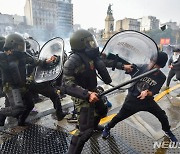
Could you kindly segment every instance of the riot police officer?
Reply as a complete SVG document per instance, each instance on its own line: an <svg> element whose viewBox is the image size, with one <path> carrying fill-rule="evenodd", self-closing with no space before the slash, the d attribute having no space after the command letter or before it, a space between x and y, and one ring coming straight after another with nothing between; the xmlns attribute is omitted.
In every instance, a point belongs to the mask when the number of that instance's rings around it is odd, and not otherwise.
<svg viewBox="0 0 180 154"><path fill-rule="evenodd" d="M60 97L57 92L57 90L55 86L60 86L61 84L61 78L62 74L56 81L51 81L39 83L36 83L33 81L34 75L35 66L30 64L31 65L27 65L27 73L28 79L29 85L28 83L28 88L31 92L33 96L33 101L36 102L39 100L39 95L37 94L40 94L44 96L49 98L53 103L54 109L57 111L55 112L56 116L55 119L57 119L59 121L63 119L66 115L67 113L62 110L62 107ZM35 56L31 50L30 49L30 44L26 39L26 44L27 44L29 48L25 51L28 52L31 56ZM54 87L53 85L54 83L52 82L56 82L55 85Z"/></svg>
<svg viewBox="0 0 180 154"><path fill-rule="evenodd" d="M29 63L36 65L46 66L47 64L51 62L51 60L47 60L41 61L42 60L37 60L30 56L25 53L25 41L23 37L17 34L11 34L6 37L4 47L4 53L1 54L1 63L2 63L1 67L4 92L5 92L8 98L10 105L9 107L2 108L0 111L0 115L3 116L13 116L18 118L18 125L24 125L26 119L33 108L34 104L32 100L31 93L26 87L26 64Z"/></svg>
<svg viewBox="0 0 180 154"><path fill-rule="evenodd" d="M9 35L5 40L4 48L4 52L0 53L1 63L2 82L3 86L3 90L5 93L7 97L10 104L10 106L3 108L1 108L0 113L0 114L2 117L11 116L17 117L21 115L23 112L25 108L24 104L22 100L20 89L22 87L23 83L22 78L20 75L19 63L16 61L19 53L24 51L25 46L24 39L18 36L14 35Z"/></svg>
<svg viewBox="0 0 180 154"><path fill-rule="evenodd" d="M105 62L101 59L99 49L95 38L89 31L81 29L73 33L70 39L70 43L72 51L71 55L69 57L66 61L64 65L63 76L63 86L67 94L71 95L76 109L78 118L79 128L73 136L69 147L68 154L80 154L86 141L90 138L92 134L94 129L98 129L103 127L99 127L98 123L102 117L106 116L107 112L107 107L101 98L98 98L97 87L97 83L96 70L101 77L103 81L107 84L111 83L111 78L106 68ZM118 66L120 70L123 68L127 70L131 70L132 69L130 65L125 65L119 64ZM108 63L108 67L113 67L114 63Z"/></svg>

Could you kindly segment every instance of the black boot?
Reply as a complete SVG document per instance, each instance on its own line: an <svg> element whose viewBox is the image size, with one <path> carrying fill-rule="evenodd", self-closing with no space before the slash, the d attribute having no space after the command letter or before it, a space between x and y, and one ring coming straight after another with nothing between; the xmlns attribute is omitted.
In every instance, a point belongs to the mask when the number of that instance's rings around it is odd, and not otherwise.
<svg viewBox="0 0 180 154"><path fill-rule="evenodd" d="M17 117L23 113L25 109L23 108L25 107L20 107L17 106L13 107L9 107L1 108L0 111L0 115L8 116Z"/></svg>
<svg viewBox="0 0 180 154"><path fill-rule="evenodd" d="M99 125L99 123L101 118L99 117L94 117L94 131L99 131L97 132L102 131L103 131L104 127L105 126Z"/></svg>
<svg viewBox="0 0 180 154"><path fill-rule="evenodd" d="M65 112L63 112L61 104L61 102L58 102L56 105L56 112L57 120L60 121L68 114Z"/></svg>
<svg viewBox="0 0 180 154"><path fill-rule="evenodd" d="M64 117L68 114L62 111L57 111L56 109L56 112L57 120L60 121L64 119Z"/></svg>
<svg viewBox="0 0 180 154"><path fill-rule="evenodd" d="M85 142L82 142L80 137L78 136L72 136L71 142L69 147L68 150L67 154L80 154L82 152Z"/></svg>
<svg viewBox="0 0 180 154"><path fill-rule="evenodd" d="M25 122L25 121L30 113L32 111L30 110L26 110L26 111L22 113L24 114L21 114L18 118L18 126L27 126L31 124L27 122Z"/></svg>

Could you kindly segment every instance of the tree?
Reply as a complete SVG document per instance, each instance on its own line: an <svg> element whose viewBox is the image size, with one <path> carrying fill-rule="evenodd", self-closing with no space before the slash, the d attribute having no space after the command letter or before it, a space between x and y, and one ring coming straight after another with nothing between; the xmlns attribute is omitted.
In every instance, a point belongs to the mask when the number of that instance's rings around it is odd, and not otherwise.
<svg viewBox="0 0 180 154"><path fill-rule="evenodd" d="M163 38L169 38L170 39L170 43L172 44L176 44L176 39L177 41L176 36L174 30L173 30L170 28L167 29L163 31L159 29L147 31L145 33L149 36L158 44L160 44L160 39Z"/></svg>

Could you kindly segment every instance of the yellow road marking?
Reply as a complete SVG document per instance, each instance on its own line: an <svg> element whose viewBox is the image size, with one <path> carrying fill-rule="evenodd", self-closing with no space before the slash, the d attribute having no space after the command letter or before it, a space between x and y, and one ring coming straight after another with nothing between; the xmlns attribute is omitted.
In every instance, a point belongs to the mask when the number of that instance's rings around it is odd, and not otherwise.
<svg viewBox="0 0 180 154"><path fill-rule="evenodd" d="M112 118L116 115L118 114L112 114L110 115L105 117L100 120L99 124L102 125L111 120L112 120ZM76 133L77 129L74 130L70 132L69 133L73 135Z"/></svg>
<svg viewBox="0 0 180 154"><path fill-rule="evenodd" d="M170 92L176 89L180 88L180 84L178 84L164 91L157 95L154 99L156 102L158 101L164 96Z"/></svg>
<svg viewBox="0 0 180 154"><path fill-rule="evenodd" d="M77 129L74 130L70 132L69 133L73 135L76 133Z"/></svg>
<svg viewBox="0 0 180 154"><path fill-rule="evenodd" d="M100 125L104 124L109 121L116 115L118 114L112 114L110 115L105 117L101 119L99 123Z"/></svg>
<svg viewBox="0 0 180 154"><path fill-rule="evenodd" d="M168 93L178 88L180 88L180 84L178 84L174 86L173 87L166 90L157 95L154 99L156 102L158 101L164 96ZM106 123L110 121L113 117L117 115L118 114L112 114L110 115L105 117L100 120L99 124L101 125ZM74 130L69 133L73 135L76 131L77 129Z"/></svg>

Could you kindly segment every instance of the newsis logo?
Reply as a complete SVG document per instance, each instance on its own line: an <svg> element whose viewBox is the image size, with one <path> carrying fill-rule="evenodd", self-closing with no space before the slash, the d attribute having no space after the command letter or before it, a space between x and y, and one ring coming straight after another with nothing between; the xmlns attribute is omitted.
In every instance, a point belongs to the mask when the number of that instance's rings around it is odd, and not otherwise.
<svg viewBox="0 0 180 154"><path fill-rule="evenodd" d="M155 149L156 148L167 148L171 149L180 148L180 142L168 142L165 141L161 142L154 142L153 148Z"/></svg>

